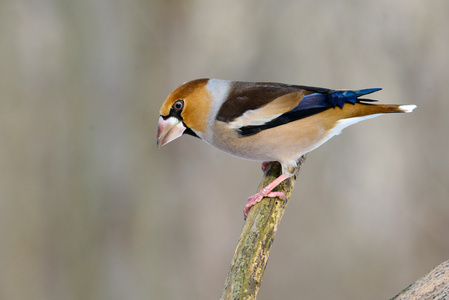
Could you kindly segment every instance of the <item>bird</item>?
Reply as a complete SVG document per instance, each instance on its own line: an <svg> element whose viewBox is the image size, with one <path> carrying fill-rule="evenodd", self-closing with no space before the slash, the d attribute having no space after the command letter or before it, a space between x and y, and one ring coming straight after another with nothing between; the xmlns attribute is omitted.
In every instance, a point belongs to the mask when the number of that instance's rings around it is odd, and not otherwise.
<svg viewBox="0 0 449 300"><path fill-rule="evenodd" d="M356 123L388 113L410 113L418 106L414 105L375 104L376 100L359 98L378 91L382 88L372 88L357 90L335 90L326 88L271 82L249 82L207 78L203 78L185 82L170 93L161 106L157 134L157 144L158 148L185 134L196 137L217 148L233 156L244 159L263 162L262 169L266 167L268 162L277 161L282 165L282 174L250 198L244 208L245 219L252 207L266 197L271 198L275 197L286 198L282 192L272 192L277 185L297 172L301 157L320 146L347 127Z"/></svg>

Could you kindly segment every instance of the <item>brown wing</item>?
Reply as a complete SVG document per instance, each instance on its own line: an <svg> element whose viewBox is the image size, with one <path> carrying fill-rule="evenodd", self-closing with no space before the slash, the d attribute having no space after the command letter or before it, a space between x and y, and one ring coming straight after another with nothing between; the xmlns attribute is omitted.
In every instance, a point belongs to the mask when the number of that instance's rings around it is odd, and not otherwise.
<svg viewBox="0 0 449 300"><path fill-rule="evenodd" d="M286 112L294 108L305 95L317 92L326 92L330 90L326 89L277 83L257 82L233 82L231 85L230 92L228 96L228 100L224 102L216 117L217 120L226 122L230 122L241 116L249 111L260 109L265 106L267 106L267 112L274 108L276 111L283 110L280 113ZM267 105L274 101L277 102L271 106ZM293 96L285 96L289 94L296 94Z"/></svg>

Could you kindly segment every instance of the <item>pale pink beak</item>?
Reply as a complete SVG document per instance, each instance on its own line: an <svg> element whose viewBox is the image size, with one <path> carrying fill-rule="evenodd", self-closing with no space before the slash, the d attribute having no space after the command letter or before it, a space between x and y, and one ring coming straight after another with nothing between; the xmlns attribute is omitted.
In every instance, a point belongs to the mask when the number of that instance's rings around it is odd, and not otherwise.
<svg viewBox="0 0 449 300"><path fill-rule="evenodd" d="M165 119L160 116L158 123L157 144L158 148L181 136L186 129L186 128L180 120L174 117L170 117Z"/></svg>

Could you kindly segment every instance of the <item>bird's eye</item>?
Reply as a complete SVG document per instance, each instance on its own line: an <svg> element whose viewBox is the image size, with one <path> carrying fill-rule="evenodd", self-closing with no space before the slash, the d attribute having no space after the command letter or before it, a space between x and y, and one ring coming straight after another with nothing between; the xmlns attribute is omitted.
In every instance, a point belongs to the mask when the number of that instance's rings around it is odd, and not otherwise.
<svg viewBox="0 0 449 300"><path fill-rule="evenodd" d="M177 100L173 105L173 109L177 111L181 111L182 110L184 105L184 101L182 100Z"/></svg>

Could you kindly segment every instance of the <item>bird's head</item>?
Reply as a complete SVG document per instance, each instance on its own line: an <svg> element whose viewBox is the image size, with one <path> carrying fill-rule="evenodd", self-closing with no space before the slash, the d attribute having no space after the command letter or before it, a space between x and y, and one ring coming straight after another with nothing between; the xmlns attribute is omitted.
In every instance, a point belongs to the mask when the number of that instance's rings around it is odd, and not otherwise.
<svg viewBox="0 0 449 300"><path fill-rule="evenodd" d="M185 133L199 137L207 130L207 122L212 100L212 96L206 87L209 79L200 79L187 82L175 89L166 99L162 105L158 125L157 142L158 148L179 137Z"/></svg>

